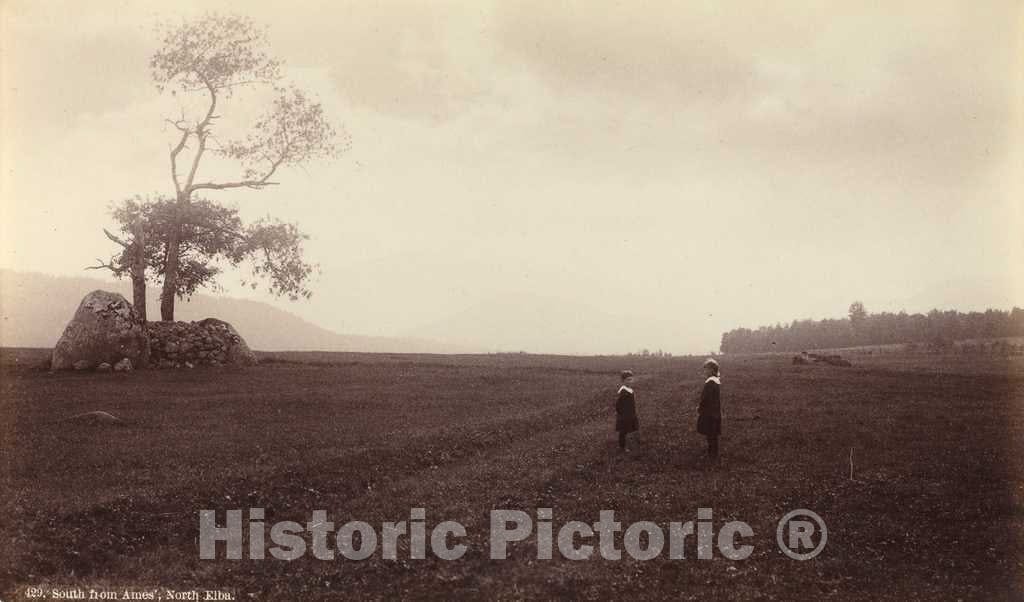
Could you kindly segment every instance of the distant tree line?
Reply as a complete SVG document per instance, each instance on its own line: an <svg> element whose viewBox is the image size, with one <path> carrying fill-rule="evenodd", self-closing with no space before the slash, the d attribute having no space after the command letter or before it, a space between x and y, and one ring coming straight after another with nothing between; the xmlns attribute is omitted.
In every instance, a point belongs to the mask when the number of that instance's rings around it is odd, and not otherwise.
<svg viewBox="0 0 1024 602"><path fill-rule="evenodd" d="M795 352L810 349L823 349L905 343L916 343L945 348L958 340L1024 336L1024 310L1016 307L1009 311L991 309L981 312L940 311L936 309L925 314L889 313L868 313L860 301L850 305L848 317L843 319L801 320L753 329L743 327L723 333L720 348L722 353L751 353L776 351Z"/></svg>
<svg viewBox="0 0 1024 602"><path fill-rule="evenodd" d="M671 352L666 352L661 349L652 352L650 349L645 348L638 352L631 352L626 355L629 357L642 357L646 358L650 357L657 358L671 358L672 356Z"/></svg>

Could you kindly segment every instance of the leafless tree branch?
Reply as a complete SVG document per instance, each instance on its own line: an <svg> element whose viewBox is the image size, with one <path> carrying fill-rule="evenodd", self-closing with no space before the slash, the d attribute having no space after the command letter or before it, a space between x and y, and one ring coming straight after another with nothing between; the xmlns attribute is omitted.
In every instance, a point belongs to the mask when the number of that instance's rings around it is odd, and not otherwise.
<svg viewBox="0 0 1024 602"><path fill-rule="evenodd" d="M104 227L103 231L107 238L125 248L127 248L131 245L113 234L108 230Z"/></svg>
<svg viewBox="0 0 1024 602"><path fill-rule="evenodd" d="M97 258L97 265L93 266L87 266L83 269L88 270L108 269L112 271L116 271L116 268L110 263L105 263L101 260Z"/></svg>
<svg viewBox="0 0 1024 602"><path fill-rule="evenodd" d="M203 79L210 95L210 104L207 112L204 118L196 127L196 133L198 140L198 147L196 151L185 187L186 194L190 194L193 189L192 186L199 164L201 157L205 150L206 146L206 139L208 135L207 129L214 117L214 112L217 105L217 95L216 90L209 80Z"/></svg>

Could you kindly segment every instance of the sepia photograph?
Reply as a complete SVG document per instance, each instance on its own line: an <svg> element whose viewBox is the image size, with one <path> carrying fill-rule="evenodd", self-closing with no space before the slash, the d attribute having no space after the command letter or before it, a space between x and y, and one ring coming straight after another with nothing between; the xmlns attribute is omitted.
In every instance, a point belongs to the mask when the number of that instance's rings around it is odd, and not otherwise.
<svg viewBox="0 0 1024 602"><path fill-rule="evenodd" d="M91 600L323 602L337 600L1024 600L1024 2L1017 0L778 1L450 0L0 0L0 602Z"/></svg>

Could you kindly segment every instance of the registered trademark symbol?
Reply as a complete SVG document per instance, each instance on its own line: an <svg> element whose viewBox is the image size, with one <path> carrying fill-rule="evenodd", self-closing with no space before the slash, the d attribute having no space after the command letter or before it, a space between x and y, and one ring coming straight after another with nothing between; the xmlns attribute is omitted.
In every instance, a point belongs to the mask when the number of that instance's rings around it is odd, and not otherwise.
<svg viewBox="0 0 1024 602"><path fill-rule="evenodd" d="M819 555L826 545L828 532L824 521L819 515L812 511L804 509L797 509L788 513L779 521L777 529L777 545L788 556L793 559L802 561L812 559ZM819 541L815 546L813 542L816 537Z"/></svg>

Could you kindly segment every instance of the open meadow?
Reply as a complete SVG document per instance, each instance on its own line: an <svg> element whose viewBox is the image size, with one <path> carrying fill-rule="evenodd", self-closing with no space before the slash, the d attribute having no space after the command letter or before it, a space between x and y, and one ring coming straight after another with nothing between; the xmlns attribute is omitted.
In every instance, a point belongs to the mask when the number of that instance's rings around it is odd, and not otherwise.
<svg viewBox="0 0 1024 602"><path fill-rule="evenodd" d="M37 368L45 350L3 350L0 413L2 464L0 600L21 599L25 586L137 586L233 589L241 600L330 600L344 596L506 599L527 597L713 599L1020 599L1024 589L1024 358L876 355L856 358L852 368L791 364L788 356L722 357L724 424L720 465L705 462L703 439L694 432L702 358L574 357L519 355L438 356L332 353L262 353L259 367L109 373L53 373ZM465 525L467 553L459 560L412 559L403 540L396 561L375 554L365 560L225 560L199 559L199 512L264 507L267 521L309 522L312 510L325 509L335 523L409 520L410 508L425 507L427 527L448 519ZM695 521L698 507L713 508L715 525L742 519L754 529L750 558L698 560L691 545L684 558L604 560L538 559L536 534L511 546L507 561L488 556L490 510L552 508L555 529L571 519L594 523L602 509L614 510L618 521ZM818 558L801 562L785 557L776 544L776 525L784 513L810 508L828 523L828 543ZM634 369L640 432L632 451L623 455L616 450L613 404L620 368ZM97 409L112 413L124 424L62 419Z"/></svg>

